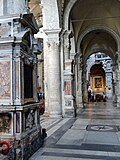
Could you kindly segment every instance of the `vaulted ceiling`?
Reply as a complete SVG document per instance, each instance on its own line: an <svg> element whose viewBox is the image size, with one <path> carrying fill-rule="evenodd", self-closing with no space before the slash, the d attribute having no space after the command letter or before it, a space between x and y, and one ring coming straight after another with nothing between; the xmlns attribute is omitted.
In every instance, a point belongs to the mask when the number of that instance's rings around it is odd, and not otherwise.
<svg viewBox="0 0 120 160"><path fill-rule="evenodd" d="M108 26L110 28L114 30L120 35L120 0L78 0L72 9L71 14L71 20L77 36L87 28L89 28L89 26L100 25Z"/></svg>
<svg viewBox="0 0 120 160"><path fill-rule="evenodd" d="M70 13L69 21L72 25L73 30L76 43L78 43L79 38L81 34L87 30L92 27L95 28L96 26L107 27L117 34L119 37L120 35L120 0L76 0L76 2L73 6ZM99 51L105 51L112 55L113 54L117 51L117 45L115 40L113 36L101 29L95 29L95 30L85 35L80 45L80 49L81 48L83 53L86 54L96 50ZM30 8L30 11L35 14L34 15L38 23L39 28L43 24L43 20L41 0L30 0L29 4ZM63 13L65 9L70 0L56 0L58 1L58 5L61 4Z"/></svg>
<svg viewBox="0 0 120 160"><path fill-rule="evenodd" d="M80 45L80 49L81 47L83 53L85 56L90 53L93 53L99 51L106 53L108 53L111 57L116 53L117 49L117 44L113 36L109 33L102 28L104 28L108 28L112 31L119 36L120 36L120 0L77 0L72 9L70 15L70 19L73 29L74 34L77 42L81 34L84 34L82 33L86 32L86 34L83 39L81 44ZM89 32L90 27L91 28L93 28L93 31ZM97 29L98 26L101 27L101 29Z"/></svg>

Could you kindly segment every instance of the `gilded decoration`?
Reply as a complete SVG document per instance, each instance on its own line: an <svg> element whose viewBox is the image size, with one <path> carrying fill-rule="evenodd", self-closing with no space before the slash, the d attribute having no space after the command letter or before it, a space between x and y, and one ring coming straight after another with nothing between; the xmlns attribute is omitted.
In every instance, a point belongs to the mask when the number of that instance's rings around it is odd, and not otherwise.
<svg viewBox="0 0 120 160"><path fill-rule="evenodd" d="M102 77L95 77L94 80L94 84L95 88L102 88Z"/></svg>
<svg viewBox="0 0 120 160"><path fill-rule="evenodd" d="M96 92L103 92L104 83L103 82L103 77L101 76L96 76L94 77L93 78L93 90Z"/></svg>
<svg viewBox="0 0 120 160"><path fill-rule="evenodd" d="M10 88L11 84L10 71L10 62L0 62L0 99L5 99L3 98L7 99L5 98L10 98Z"/></svg>

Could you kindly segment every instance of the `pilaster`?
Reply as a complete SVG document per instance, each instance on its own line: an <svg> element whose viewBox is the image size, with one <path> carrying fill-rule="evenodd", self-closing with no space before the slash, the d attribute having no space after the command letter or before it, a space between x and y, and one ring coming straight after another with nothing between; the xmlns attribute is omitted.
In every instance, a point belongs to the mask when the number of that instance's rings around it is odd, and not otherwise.
<svg viewBox="0 0 120 160"><path fill-rule="evenodd" d="M116 94L117 90L117 86L116 88L117 80L117 74L116 76L117 65L115 64L113 64L113 77L112 81L113 89L113 102L116 106L117 100L117 92Z"/></svg>
<svg viewBox="0 0 120 160"><path fill-rule="evenodd" d="M63 109L64 107L63 111L63 113L64 111L63 116L68 117L74 117L76 113L75 106L75 98L73 94L74 86L73 79L74 81L73 66L73 60L70 59L70 51L71 49L70 38L72 38L72 33L69 29L68 31L65 31L63 35L63 40L64 56L64 104Z"/></svg>
<svg viewBox="0 0 120 160"><path fill-rule="evenodd" d="M74 74L71 72L72 68L72 64L73 66L72 61L73 60L67 60L66 63L66 70L64 70L64 99L65 103L64 110L64 116L67 117L74 117L75 115L75 98L73 94L73 86L74 88L73 84Z"/></svg>
<svg viewBox="0 0 120 160"><path fill-rule="evenodd" d="M117 107L120 107L120 80L119 82L120 78L120 51L115 53L117 54L117 64L116 66L118 66L116 68L116 72L113 74L116 74L116 78L114 75L114 79L116 83L115 90L116 95Z"/></svg>
<svg viewBox="0 0 120 160"><path fill-rule="evenodd" d="M77 111L78 113L80 109L83 108L82 92L82 84L83 86L82 77L82 57L79 55L80 56L76 57L76 61L77 65L76 63L77 67L77 74L76 72L78 79L77 77L76 84L77 82L77 87L76 88L77 92L76 95L77 93L76 100L77 107Z"/></svg>
<svg viewBox="0 0 120 160"><path fill-rule="evenodd" d="M88 85L88 81L86 79L86 71L87 73L86 68L84 65L84 69L82 70L84 70L82 79L83 83L83 89L82 87L83 91L83 98L84 96L83 102L85 105L88 101L88 91L87 87Z"/></svg>
<svg viewBox="0 0 120 160"><path fill-rule="evenodd" d="M65 61L69 59L70 57L70 35L71 31L65 31L64 36L64 53Z"/></svg>

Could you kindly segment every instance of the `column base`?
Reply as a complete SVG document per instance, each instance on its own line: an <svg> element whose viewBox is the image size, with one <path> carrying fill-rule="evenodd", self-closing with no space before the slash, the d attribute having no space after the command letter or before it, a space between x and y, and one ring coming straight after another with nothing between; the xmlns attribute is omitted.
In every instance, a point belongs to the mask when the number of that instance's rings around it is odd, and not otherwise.
<svg viewBox="0 0 120 160"><path fill-rule="evenodd" d="M43 115L46 117L49 117L49 112L47 111L45 111Z"/></svg>
<svg viewBox="0 0 120 160"><path fill-rule="evenodd" d="M77 105L76 110L76 115L78 115L82 112L85 107L82 102L81 104Z"/></svg>
<svg viewBox="0 0 120 160"><path fill-rule="evenodd" d="M64 117L76 117L76 111L74 107L70 107L72 108L65 108L64 111Z"/></svg>
<svg viewBox="0 0 120 160"><path fill-rule="evenodd" d="M62 114L57 112L52 111L52 112L49 113L49 117L54 118L61 118L62 116Z"/></svg>

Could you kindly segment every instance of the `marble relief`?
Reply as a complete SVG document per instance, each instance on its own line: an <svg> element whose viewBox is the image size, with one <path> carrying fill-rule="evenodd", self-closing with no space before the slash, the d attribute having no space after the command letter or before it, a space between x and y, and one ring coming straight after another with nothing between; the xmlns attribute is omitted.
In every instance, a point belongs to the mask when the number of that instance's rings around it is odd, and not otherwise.
<svg viewBox="0 0 120 160"><path fill-rule="evenodd" d="M2 133L7 134L11 134L12 132L12 117L11 113L0 113L0 135Z"/></svg>
<svg viewBox="0 0 120 160"><path fill-rule="evenodd" d="M10 90L11 82L10 67L10 62L6 61L7 62L0 62L0 99L3 99L10 98Z"/></svg>
<svg viewBox="0 0 120 160"><path fill-rule="evenodd" d="M35 110L27 110L29 111L25 112L25 129L29 129L27 128L31 129L35 123Z"/></svg>

